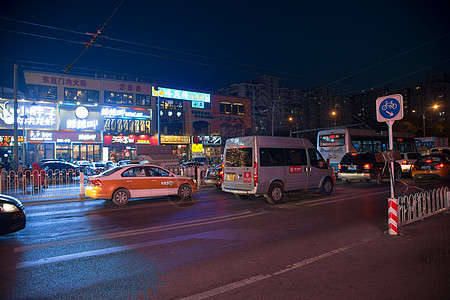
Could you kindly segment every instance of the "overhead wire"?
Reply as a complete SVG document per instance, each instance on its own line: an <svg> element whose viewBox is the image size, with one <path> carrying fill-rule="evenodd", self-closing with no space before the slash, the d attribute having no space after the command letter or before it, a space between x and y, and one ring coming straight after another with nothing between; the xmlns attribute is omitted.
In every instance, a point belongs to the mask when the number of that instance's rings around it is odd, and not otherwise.
<svg viewBox="0 0 450 300"><path fill-rule="evenodd" d="M122 0L113 12L105 22L101 28L95 33L91 40L86 46L85 48L81 53L67 68L64 72L65 75L73 66L84 53L94 44L99 35L101 35L103 30L106 26L109 21L117 11L124 2L126 0Z"/></svg>
<svg viewBox="0 0 450 300"><path fill-rule="evenodd" d="M181 54L187 55L239 65L247 67L270 71L303 77L302 75L284 72L279 70L256 66L228 60L181 51L150 45L117 39L106 36L96 35L98 37L118 42L161 50ZM211 67L237 71L251 74L260 75L260 73L239 69L214 65L211 64L182 59L142 52L95 44L94 44L92 40L89 46L94 46L101 47L112 50L126 52L139 55L152 56L157 58L173 60L182 62L202 65ZM324 85L321 85L312 91L318 90L322 88L331 86L344 80L376 67L382 64L418 49L432 43L449 35L450 33L447 33L413 48L411 48L398 54L345 76L341 77L341 78ZM83 33L67 29L23 21L10 18L0 17L2 19L19 22L26 24L57 30L61 30L77 34L92 35L88 33ZM36 37L45 38L79 44L84 44L86 43L73 41L64 39L22 32L0 28L2 30L28 35ZM108 22L113 15L124 1L122 1L107 21ZM408 76L407 74L398 78L402 78ZM409 73L409 75L419 72L420 71ZM80 56L89 48L87 47ZM396 81L394 79L389 82ZM104 25L102 28L106 25L106 21Z"/></svg>

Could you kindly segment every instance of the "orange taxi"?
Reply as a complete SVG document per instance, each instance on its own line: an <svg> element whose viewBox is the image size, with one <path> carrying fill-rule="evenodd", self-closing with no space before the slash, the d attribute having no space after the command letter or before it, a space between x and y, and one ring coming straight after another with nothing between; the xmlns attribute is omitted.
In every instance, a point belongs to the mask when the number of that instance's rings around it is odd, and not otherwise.
<svg viewBox="0 0 450 300"><path fill-rule="evenodd" d="M426 155L417 160L411 167L411 174L414 180L418 180L424 178L437 178L446 179L450 181L450 157L448 154L440 153L431 153L433 154Z"/></svg>
<svg viewBox="0 0 450 300"><path fill-rule="evenodd" d="M176 175L165 169L155 165L125 165L108 170L98 175L89 177L85 189L86 196L96 199L104 199L111 200L117 205L126 205L131 198L143 198L176 195L182 199L187 199L197 192L195 181L192 178Z"/></svg>

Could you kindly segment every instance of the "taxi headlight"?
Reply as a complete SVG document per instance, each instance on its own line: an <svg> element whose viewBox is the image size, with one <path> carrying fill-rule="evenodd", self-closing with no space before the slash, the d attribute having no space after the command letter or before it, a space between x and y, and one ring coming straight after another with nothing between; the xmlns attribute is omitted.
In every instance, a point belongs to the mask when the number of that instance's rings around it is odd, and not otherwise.
<svg viewBox="0 0 450 300"><path fill-rule="evenodd" d="M7 203L0 203L0 211L4 213L7 213L16 212L20 210L14 205Z"/></svg>

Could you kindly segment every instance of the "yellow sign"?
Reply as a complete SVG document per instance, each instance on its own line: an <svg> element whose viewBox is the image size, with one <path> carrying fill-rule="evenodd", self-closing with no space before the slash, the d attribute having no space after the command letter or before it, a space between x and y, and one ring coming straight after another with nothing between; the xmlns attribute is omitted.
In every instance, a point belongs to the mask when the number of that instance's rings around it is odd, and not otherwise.
<svg viewBox="0 0 450 300"><path fill-rule="evenodd" d="M190 142L190 136L175 136L161 135L161 143L168 144L189 144Z"/></svg>
<svg viewBox="0 0 450 300"><path fill-rule="evenodd" d="M192 152L203 152L203 144L192 144Z"/></svg>

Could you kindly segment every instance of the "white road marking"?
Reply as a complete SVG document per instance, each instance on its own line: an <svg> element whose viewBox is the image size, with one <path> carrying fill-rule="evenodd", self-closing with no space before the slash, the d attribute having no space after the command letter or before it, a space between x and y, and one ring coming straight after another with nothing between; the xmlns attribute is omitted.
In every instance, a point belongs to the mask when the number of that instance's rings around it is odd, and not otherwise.
<svg viewBox="0 0 450 300"><path fill-rule="evenodd" d="M215 217L194 220L172 224L157 226L146 228L140 228L142 229L124 231L106 234L98 236L92 236L75 239L56 241L33 245L17 247L14 250L15 253L24 251L63 245L70 243L71 244L105 239L125 237L152 233L192 227L210 224L226 221L256 216L264 214L264 212L260 212L252 213L250 210L238 213Z"/></svg>
<svg viewBox="0 0 450 300"><path fill-rule="evenodd" d="M270 274L262 274L254 276L241 280L204 292L186 297L180 300L195 300L204 299L216 296L236 289L245 286L250 285L269 278L274 277L279 275L302 267L321 260L346 251L360 245L368 243L376 239L377 238L367 238L331 251L287 266L279 271L274 272Z"/></svg>
<svg viewBox="0 0 450 300"><path fill-rule="evenodd" d="M307 201L303 201L293 204L298 206L300 205L315 206L322 205L330 203L344 201L361 197L361 195L357 195L357 196L348 197L342 196L338 196L331 198L327 198L327 200L321 199ZM364 194L367 196L381 194L385 193L389 193L388 189L387 191L377 192L376 193ZM340 197L344 197L340 199L339 200Z"/></svg>

